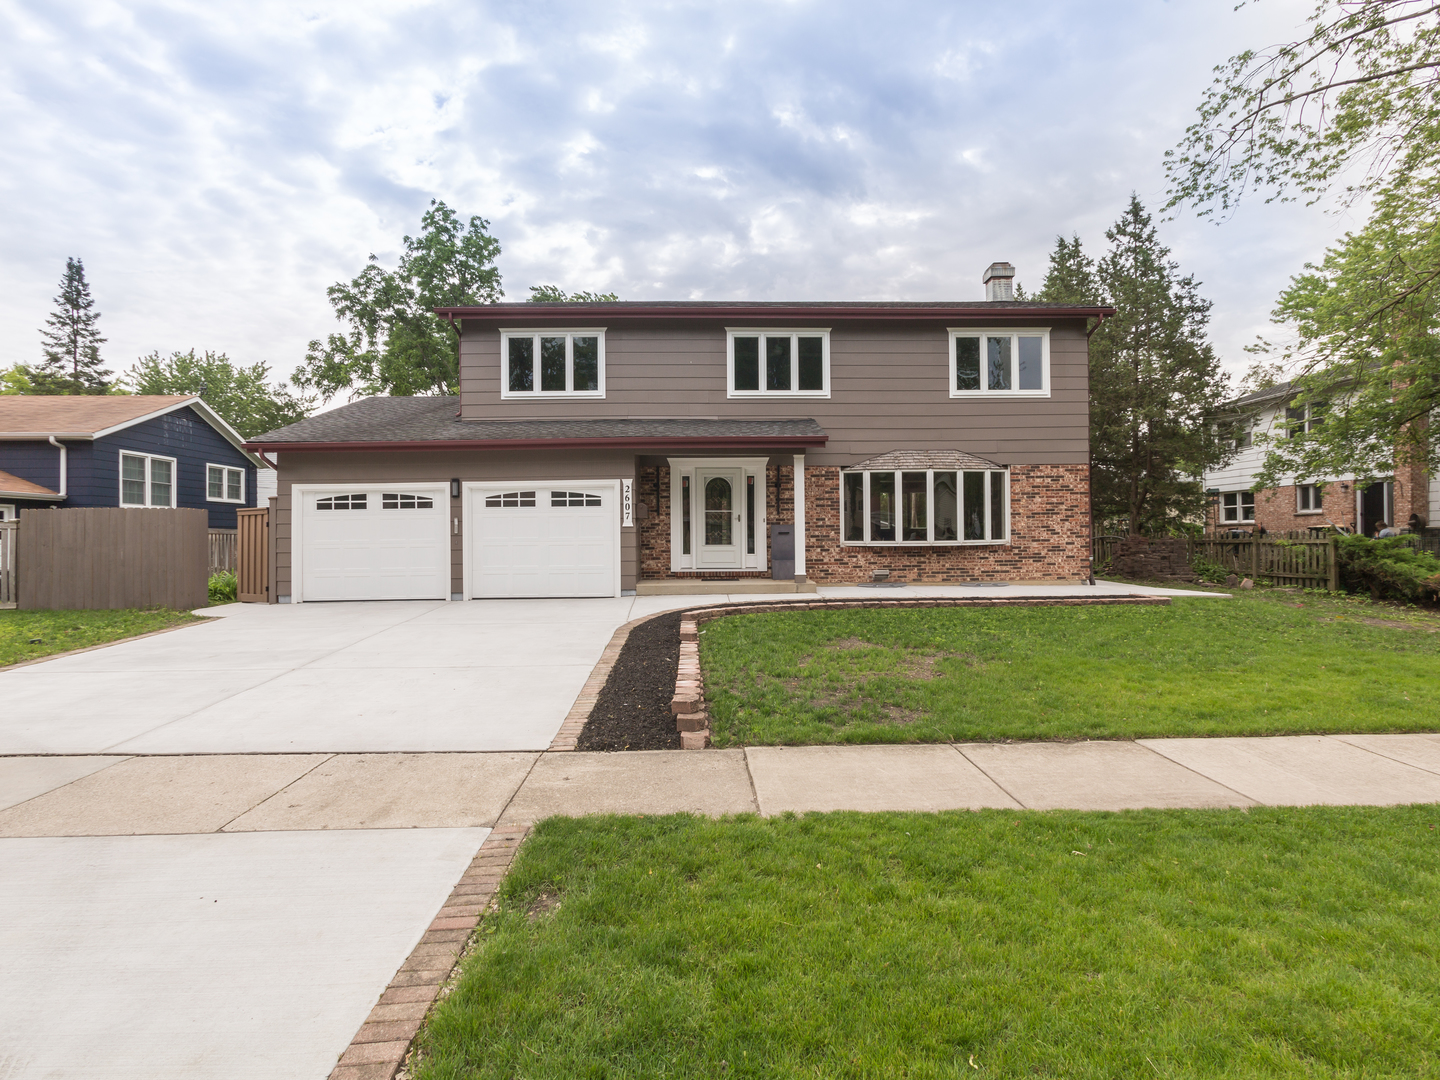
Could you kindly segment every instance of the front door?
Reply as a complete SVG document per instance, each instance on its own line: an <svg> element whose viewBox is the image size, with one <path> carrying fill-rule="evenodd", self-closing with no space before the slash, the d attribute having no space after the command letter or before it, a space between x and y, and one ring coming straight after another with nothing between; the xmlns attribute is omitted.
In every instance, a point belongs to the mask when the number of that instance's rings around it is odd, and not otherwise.
<svg viewBox="0 0 1440 1080"><path fill-rule="evenodd" d="M741 488L742 474L741 470L697 470L701 521L698 565L703 568L739 568L743 566L741 539L743 535Z"/></svg>

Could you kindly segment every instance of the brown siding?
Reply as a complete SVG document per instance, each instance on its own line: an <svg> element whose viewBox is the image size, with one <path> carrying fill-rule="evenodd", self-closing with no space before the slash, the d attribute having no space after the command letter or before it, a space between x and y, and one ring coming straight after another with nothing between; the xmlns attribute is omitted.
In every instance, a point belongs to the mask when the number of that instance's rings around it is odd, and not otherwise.
<svg viewBox="0 0 1440 1080"><path fill-rule="evenodd" d="M608 327L606 334L606 398L601 399L502 401L499 327L468 319L461 354L462 414L468 419L541 418L692 417L749 418L814 417L830 434L827 448L808 452L807 460L816 465L845 465L893 449L963 449L1006 464L1088 464L1088 351L1082 320L996 320L996 325L1051 325L1051 396L1047 398L950 399L947 324L831 323L831 396L827 398L729 399L726 395L726 332L721 321L709 326L658 322Z"/></svg>
<svg viewBox="0 0 1440 1080"><path fill-rule="evenodd" d="M277 596L291 596L291 488L293 484L346 483L445 483L456 477L463 482L497 480L549 480L634 479L636 462L632 453L607 451L568 452L554 451L453 451L449 452L283 453L278 478L278 501L273 526L276 548L276 578L273 590ZM636 529L621 528L621 590L634 590L637 560ZM457 594L463 591L463 518L459 533L451 529L451 592ZM452 500L452 518L461 518L461 500Z"/></svg>
<svg viewBox="0 0 1440 1080"><path fill-rule="evenodd" d="M187 610L208 605L208 512L196 509L71 508L27 512L19 522L17 566L19 608L26 609L113 609L163 607Z"/></svg>

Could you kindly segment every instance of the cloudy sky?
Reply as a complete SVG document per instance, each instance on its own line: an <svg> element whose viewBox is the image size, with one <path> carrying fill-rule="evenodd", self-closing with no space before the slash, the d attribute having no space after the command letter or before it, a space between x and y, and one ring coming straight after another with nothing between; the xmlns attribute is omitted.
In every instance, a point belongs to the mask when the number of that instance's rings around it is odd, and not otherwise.
<svg viewBox="0 0 1440 1080"><path fill-rule="evenodd" d="M372 251L388 266L432 197L491 221L509 299L523 299L532 283L617 291L623 299L981 299L980 271L997 258L1016 263L1022 283L1038 286L1055 235L1077 233L1095 251L1133 189L1152 210L1164 203L1163 153L1179 139L1216 64L1244 48L1290 38L1311 8L1310 0L1272 0L1237 11L1217 0L1116 0L1104 3L840 2L365 2L132 3L0 0L0 366L38 360L41 327L68 255L83 257L109 341L103 356L118 371L149 350L211 349L288 374L312 339L336 329L323 290L359 271ZM1219 228L1188 215L1162 225L1162 237L1214 302L1214 342L1236 370L1286 279L1355 221L1255 199Z"/></svg>

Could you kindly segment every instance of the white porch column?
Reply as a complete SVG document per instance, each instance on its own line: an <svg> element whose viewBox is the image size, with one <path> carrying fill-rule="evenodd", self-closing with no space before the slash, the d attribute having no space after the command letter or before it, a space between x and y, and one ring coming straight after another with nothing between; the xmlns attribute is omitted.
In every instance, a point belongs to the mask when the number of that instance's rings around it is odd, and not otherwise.
<svg viewBox="0 0 1440 1080"><path fill-rule="evenodd" d="M794 480L793 484L794 504L795 581L804 581L806 576L805 551L806 547L805 510L805 477L804 472L805 454L794 454Z"/></svg>

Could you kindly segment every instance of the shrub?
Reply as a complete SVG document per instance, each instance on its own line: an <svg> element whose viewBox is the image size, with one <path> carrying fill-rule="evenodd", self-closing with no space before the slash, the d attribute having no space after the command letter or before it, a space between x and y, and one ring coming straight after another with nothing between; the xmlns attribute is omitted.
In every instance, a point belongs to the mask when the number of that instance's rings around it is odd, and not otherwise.
<svg viewBox="0 0 1440 1080"><path fill-rule="evenodd" d="M1413 602L1434 602L1440 598L1440 559L1413 546L1406 537L1374 538L1356 535L1339 537L1339 568L1342 587L1349 591L1368 591L1374 600L1389 599Z"/></svg>
<svg viewBox="0 0 1440 1080"><path fill-rule="evenodd" d="M208 591L210 604L222 604L236 601L238 593L238 582L236 574L232 571L224 571L212 575L209 579Z"/></svg>
<svg viewBox="0 0 1440 1080"><path fill-rule="evenodd" d="M1191 558L1190 565L1191 569L1202 581L1210 583L1224 583L1230 572L1224 565L1198 554Z"/></svg>

